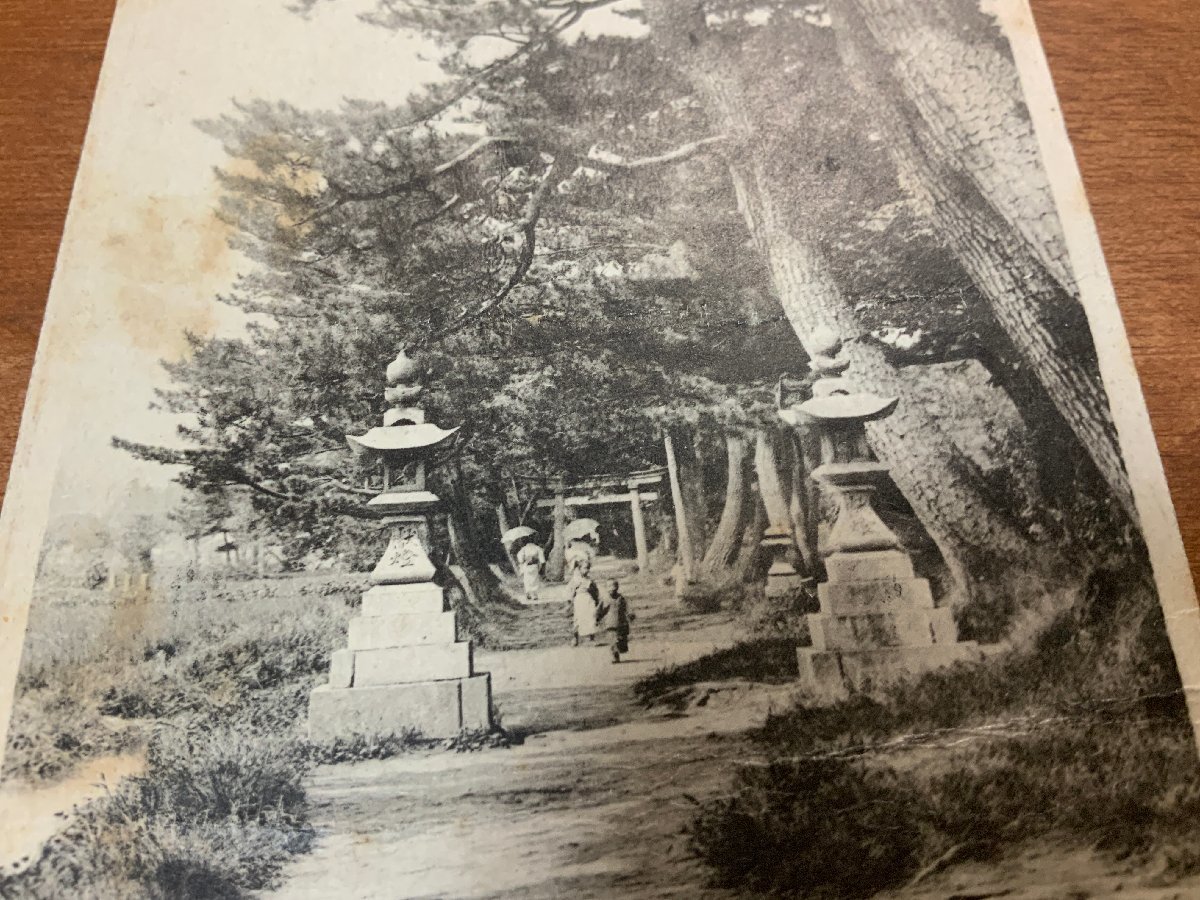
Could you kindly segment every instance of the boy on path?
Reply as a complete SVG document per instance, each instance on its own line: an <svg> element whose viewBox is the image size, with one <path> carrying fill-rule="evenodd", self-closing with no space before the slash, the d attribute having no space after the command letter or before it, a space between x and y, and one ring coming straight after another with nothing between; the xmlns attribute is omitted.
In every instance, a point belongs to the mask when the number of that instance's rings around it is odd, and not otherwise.
<svg viewBox="0 0 1200 900"><path fill-rule="evenodd" d="M628 642L632 617L629 612L628 602L625 596L621 594L619 582L613 579L607 596L597 609L598 624L607 633L610 640L610 650L613 663L619 663L621 654L629 652Z"/></svg>

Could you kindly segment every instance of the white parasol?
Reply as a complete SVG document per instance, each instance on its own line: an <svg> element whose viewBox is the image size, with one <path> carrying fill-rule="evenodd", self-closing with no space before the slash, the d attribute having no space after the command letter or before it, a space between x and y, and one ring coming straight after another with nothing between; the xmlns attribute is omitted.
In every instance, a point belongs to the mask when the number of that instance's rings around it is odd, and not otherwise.
<svg viewBox="0 0 1200 900"><path fill-rule="evenodd" d="M586 537L597 531L598 533L599 525L597 520L589 518L580 518L570 522L565 526L564 533L564 540L569 541Z"/></svg>
<svg viewBox="0 0 1200 900"><path fill-rule="evenodd" d="M537 532L528 526L522 525L507 529L501 536L501 541L506 547L511 545L522 538L531 537L536 537Z"/></svg>

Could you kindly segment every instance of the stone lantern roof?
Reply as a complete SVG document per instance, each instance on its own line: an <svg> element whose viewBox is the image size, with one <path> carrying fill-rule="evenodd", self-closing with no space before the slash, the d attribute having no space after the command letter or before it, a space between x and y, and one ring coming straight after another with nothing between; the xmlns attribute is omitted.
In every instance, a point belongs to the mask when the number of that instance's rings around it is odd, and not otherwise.
<svg viewBox="0 0 1200 900"><path fill-rule="evenodd" d="M347 441L356 455L369 455L385 458L391 461L402 462L414 459L427 458L434 452L451 444L460 427L447 430L431 423L399 424L372 428L361 436L347 435Z"/></svg>
<svg viewBox="0 0 1200 900"><path fill-rule="evenodd" d="M420 379L420 365L402 349L386 370L387 387L384 392L384 399L388 406L383 418L383 425L371 429L362 435L347 435L346 439L356 456L380 459L387 465L403 465L409 462L429 460L437 451L451 444L460 428L446 429L425 421L425 413L419 404L423 389Z"/></svg>

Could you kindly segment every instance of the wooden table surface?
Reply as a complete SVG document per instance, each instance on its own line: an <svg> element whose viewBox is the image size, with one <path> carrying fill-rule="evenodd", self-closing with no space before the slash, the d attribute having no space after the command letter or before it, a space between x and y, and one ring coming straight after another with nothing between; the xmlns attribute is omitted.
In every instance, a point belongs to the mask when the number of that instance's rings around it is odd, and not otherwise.
<svg viewBox="0 0 1200 900"><path fill-rule="evenodd" d="M1200 179L1196 165L1200 125L1196 98L1200 96L1200 6L1183 0L1032 0L1127 326L1194 570L1200 560L1200 393L1195 380L1200 371L1200 255L1197 250ZM0 0L0 466L8 470L56 253L107 34L114 0Z"/></svg>

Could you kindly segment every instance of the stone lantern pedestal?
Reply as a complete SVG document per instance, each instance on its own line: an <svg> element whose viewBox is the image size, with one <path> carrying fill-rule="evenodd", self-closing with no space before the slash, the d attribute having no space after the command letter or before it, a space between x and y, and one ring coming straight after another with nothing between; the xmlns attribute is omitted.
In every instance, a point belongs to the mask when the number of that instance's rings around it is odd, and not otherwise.
<svg viewBox="0 0 1200 900"><path fill-rule="evenodd" d="M976 660L980 655L975 643L959 642L951 608L936 608L928 581L915 575L911 559L872 508L870 499L880 481L888 475L886 467L873 463L823 464L813 475L836 494L839 504L838 517L830 533L825 566L828 578L817 589L821 612L807 616L812 646L798 649L799 676L813 694L830 699L841 698L851 690L864 691L960 661Z"/></svg>
<svg viewBox="0 0 1200 900"><path fill-rule="evenodd" d="M951 609L936 607L927 580L916 576L911 558L872 507L872 496L888 477L888 468L870 458L864 423L890 416L898 401L856 391L841 374L846 366L838 359L816 355L813 365L829 374L814 384L812 399L787 412L784 419L796 423L798 413L810 417L821 430L823 464L812 474L837 500L838 510L825 547L826 581L817 586L820 612L807 616L812 646L797 649L800 679L810 694L826 700L838 700L852 691L866 691L951 664L981 658L974 642L959 642Z"/></svg>
<svg viewBox="0 0 1200 900"><path fill-rule="evenodd" d="M420 409L407 407L389 409L384 426L349 440L355 451L383 464L384 492L367 503L367 512L390 528L390 542L371 576L372 586L363 596L360 614L349 622L348 646L332 654L329 683L314 690L309 699L309 734L314 740L395 735L410 729L431 738L451 737L465 731L492 729L490 674L475 674L471 642L457 640L456 614L447 608L443 589L433 582L436 568L429 557L429 515L440 502L424 485L424 467L431 454L451 441L454 433L426 423ZM414 368L403 354L388 370L389 398L414 399L420 388L407 383Z"/></svg>
<svg viewBox="0 0 1200 900"><path fill-rule="evenodd" d="M804 594L806 588L812 583L797 571L791 559L795 546L790 526L772 525L764 530L761 546L770 554L771 562L767 574L764 592L767 599L774 601L791 600Z"/></svg>

